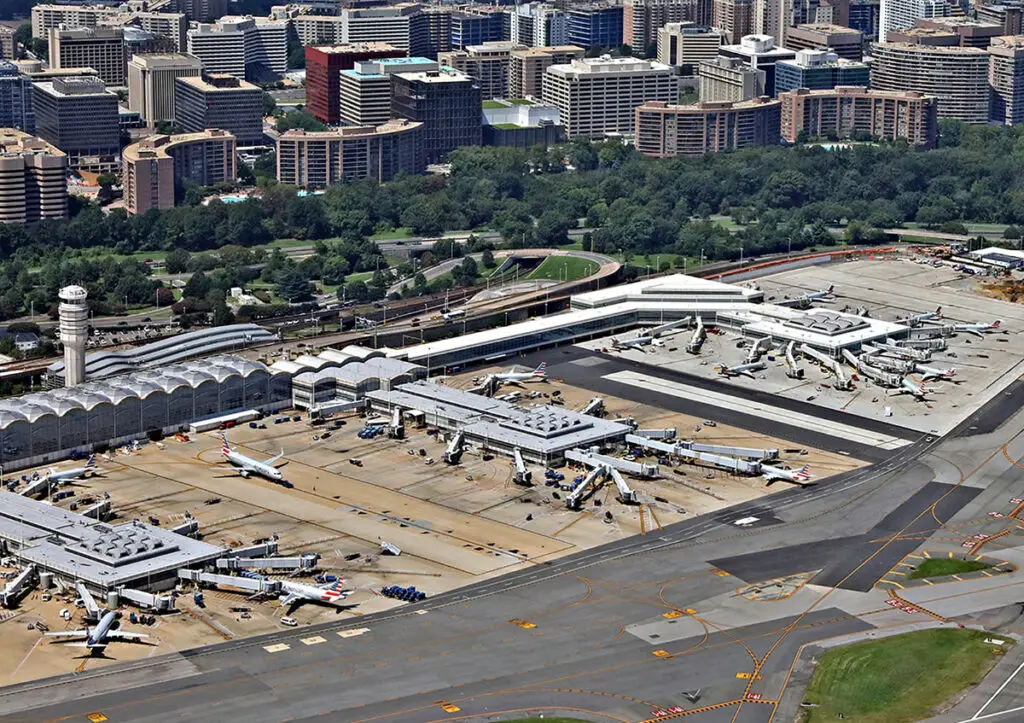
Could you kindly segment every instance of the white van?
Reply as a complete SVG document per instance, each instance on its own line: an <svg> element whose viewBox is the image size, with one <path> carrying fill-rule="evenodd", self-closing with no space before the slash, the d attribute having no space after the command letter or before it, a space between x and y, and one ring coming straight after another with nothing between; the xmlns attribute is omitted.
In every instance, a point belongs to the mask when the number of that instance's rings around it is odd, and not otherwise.
<svg viewBox="0 0 1024 723"><path fill-rule="evenodd" d="M298 622L294 618L290 617L283 617L280 619L280 623L287 626L294 627L298 625Z"/></svg>

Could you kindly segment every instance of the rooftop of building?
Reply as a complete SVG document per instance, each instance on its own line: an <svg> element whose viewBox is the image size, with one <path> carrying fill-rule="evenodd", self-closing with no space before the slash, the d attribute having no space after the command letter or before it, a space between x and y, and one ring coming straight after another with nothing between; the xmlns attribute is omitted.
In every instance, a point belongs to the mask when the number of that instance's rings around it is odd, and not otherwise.
<svg viewBox="0 0 1024 723"><path fill-rule="evenodd" d="M806 88L801 88L779 93L779 98L800 96L821 97L836 96L886 98L908 100L914 100L932 97L926 95L922 92L910 90L896 91L872 89L862 86L836 86L836 88L811 90Z"/></svg>
<svg viewBox="0 0 1024 723"><path fill-rule="evenodd" d="M876 50L892 50L905 52L924 53L946 55L983 56L987 57L988 53L985 49L974 47L956 45L952 46L939 46L914 43L885 42L883 43L875 43L872 47Z"/></svg>
<svg viewBox="0 0 1024 723"><path fill-rule="evenodd" d="M961 28L970 29L998 30L1002 27L995 24L960 16L951 16L949 17L921 18L915 21L918 24L925 27L930 26L944 26L952 30L956 30Z"/></svg>
<svg viewBox="0 0 1024 723"><path fill-rule="evenodd" d="M778 65L785 65L794 66L805 69L816 68L862 68L866 69L869 67L866 63L842 58L832 52L821 50L801 50L796 52L796 57L791 59L783 59L778 61Z"/></svg>
<svg viewBox="0 0 1024 723"><path fill-rule="evenodd" d="M180 82L206 93L249 91L260 91L259 87L253 84L229 74L223 73L210 73L198 76L176 78L176 82Z"/></svg>
<svg viewBox="0 0 1024 723"><path fill-rule="evenodd" d="M393 74L406 80L415 81L431 84L458 83L471 82L473 79L467 74L453 68L442 65L435 70L404 72Z"/></svg>
<svg viewBox="0 0 1024 723"><path fill-rule="evenodd" d="M492 41L479 44L466 46L465 51L470 53L481 54L497 52L509 52L527 47L512 41Z"/></svg>
<svg viewBox="0 0 1024 723"><path fill-rule="evenodd" d="M513 56L520 57L541 57L558 54L570 54L577 53L581 55L585 52L584 48L572 45L567 45L563 46L547 46L533 47L512 51Z"/></svg>
<svg viewBox="0 0 1024 723"><path fill-rule="evenodd" d="M667 23L661 28L669 32L680 33L686 35L690 34L694 35L701 34L711 34L725 36L725 31L705 25L701 25L694 22L677 22L675 23Z"/></svg>
<svg viewBox="0 0 1024 723"><path fill-rule="evenodd" d="M73 76L54 78L48 81L39 82L34 85L45 93L58 97L109 96L117 97L114 91L107 89L102 80L95 76L84 76L77 75Z"/></svg>
<svg viewBox="0 0 1024 723"><path fill-rule="evenodd" d="M817 33L824 35L848 35L852 38L862 35L861 31L849 27L827 23L809 23L805 24L801 24L789 29L788 32L795 30L800 30Z"/></svg>
<svg viewBox="0 0 1024 723"><path fill-rule="evenodd" d="M155 66L177 66L202 67L202 61L198 57L185 53L145 53L143 54L133 54L130 62L140 66L148 67Z"/></svg>
<svg viewBox="0 0 1024 723"><path fill-rule="evenodd" d="M628 57L613 58L607 55L596 58L575 58L569 63L549 66L547 72L559 75L588 75L647 72L672 72L672 67L655 61Z"/></svg>
<svg viewBox="0 0 1024 723"><path fill-rule="evenodd" d="M719 112L729 110L740 110L778 105L781 101L765 96L741 101L700 102L693 104L670 104L663 101L649 101L640 106L639 110L654 110L667 113L689 113L700 114L712 112Z"/></svg>
<svg viewBox="0 0 1024 723"><path fill-rule="evenodd" d="M371 136L377 136L410 131L421 127L423 123L400 119L391 119L384 123L376 126L343 126L325 131L308 131L301 129L292 129L280 134L279 140L303 140L316 141Z"/></svg>
<svg viewBox="0 0 1024 723"><path fill-rule="evenodd" d="M747 35L742 38L739 44L722 45L721 50L743 55L763 57L791 57L795 51L782 47L776 47L772 36L762 35Z"/></svg>
<svg viewBox="0 0 1024 723"><path fill-rule="evenodd" d="M374 42L351 43L345 44L308 46L313 49L322 53L330 55L344 55L357 53L374 52L382 51L384 52L401 50L388 42Z"/></svg>
<svg viewBox="0 0 1024 723"><path fill-rule="evenodd" d="M231 133L218 129L206 129L203 131L194 133L150 136L125 147L122 154L126 160L135 161L146 158L153 158L170 157L169 151L178 146L204 141L216 140L220 141L231 140L235 138Z"/></svg>
<svg viewBox="0 0 1024 723"><path fill-rule="evenodd" d="M989 51L996 50L1024 50L1024 35L1011 35L1009 36L997 36L992 39Z"/></svg>
<svg viewBox="0 0 1024 723"><path fill-rule="evenodd" d="M15 155L21 156L28 155L45 155L59 157L66 156L63 151L42 139L17 129L11 128L0 128L0 155L10 156Z"/></svg>

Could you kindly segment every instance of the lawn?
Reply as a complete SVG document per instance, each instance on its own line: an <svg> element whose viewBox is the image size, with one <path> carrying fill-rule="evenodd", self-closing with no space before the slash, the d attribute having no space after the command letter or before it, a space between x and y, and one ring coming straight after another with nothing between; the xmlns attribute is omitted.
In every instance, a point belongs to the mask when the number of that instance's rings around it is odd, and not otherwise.
<svg viewBox="0 0 1024 723"><path fill-rule="evenodd" d="M574 257L556 256L549 256L525 278L529 280L536 280L543 279L561 281L572 281L584 278L594 273L600 268L596 262Z"/></svg>
<svg viewBox="0 0 1024 723"><path fill-rule="evenodd" d="M930 558L918 565L911 573L907 575L905 579L912 579L931 578L972 572L993 567L990 563L972 560L964 560L953 558Z"/></svg>
<svg viewBox="0 0 1024 723"><path fill-rule="evenodd" d="M414 235L410 229L406 227L401 227L388 231L374 234L369 238L372 240L386 240L403 239L413 237Z"/></svg>
<svg viewBox="0 0 1024 723"><path fill-rule="evenodd" d="M907 723L927 718L947 700L980 681L996 661L992 645L984 644L987 633L966 629L941 628L918 631L833 649L822 657L805 696L806 701L817 706L804 709L806 723L834 721L841 715L847 721L862 723Z"/></svg>

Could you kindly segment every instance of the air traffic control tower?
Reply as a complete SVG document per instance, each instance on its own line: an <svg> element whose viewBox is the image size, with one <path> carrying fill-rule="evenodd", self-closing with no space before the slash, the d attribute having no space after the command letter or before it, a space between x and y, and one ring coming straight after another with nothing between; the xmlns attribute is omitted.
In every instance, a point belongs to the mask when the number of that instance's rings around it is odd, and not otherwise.
<svg viewBox="0 0 1024 723"><path fill-rule="evenodd" d="M59 290L59 303L60 339L64 347L64 360L65 364L64 377L65 387L77 386L85 381L85 350L88 337L88 314L87 293L85 289L74 284Z"/></svg>

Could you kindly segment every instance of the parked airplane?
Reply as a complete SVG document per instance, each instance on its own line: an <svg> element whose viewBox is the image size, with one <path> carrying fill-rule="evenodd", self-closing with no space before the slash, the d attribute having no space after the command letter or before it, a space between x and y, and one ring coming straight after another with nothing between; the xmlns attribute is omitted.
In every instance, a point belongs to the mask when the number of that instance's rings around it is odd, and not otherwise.
<svg viewBox="0 0 1024 723"><path fill-rule="evenodd" d="M630 349L636 349L646 353L643 347L648 346L652 346L665 347L665 342L652 336L644 335L624 340L612 339L612 346L613 350L624 351Z"/></svg>
<svg viewBox="0 0 1024 723"><path fill-rule="evenodd" d="M332 604L336 604L348 597L349 593L341 591L345 581L340 577L336 582L324 584L320 586L281 580L281 588L283 593L280 597L282 607L309 602Z"/></svg>
<svg viewBox="0 0 1024 723"><path fill-rule="evenodd" d="M232 450L224 434L221 434L223 444L222 451L227 461L234 466L242 477L247 479L254 474L273 481L279 481L283 480L283 473L274 465L283 457L284 452L263 462L257 461L236 451Z"/></svg>
<svg viewBox="0 0 1024 723"><path fill-rule="evenodd" d="M906 377L902 377L900 387L895 390L897 394L905 393L911 395L920 401L926 401L926 396L928 391L923 385L915 383L914 381Z"/></svg>
<svg viewBox="0 0 1024 723"><path fill-rule="evenodd" d="M500 383L511 383L516 384L524 382L543 381L547 381L546 368L546 362L541 362L536 369L530 372L516 372L512 370L493 374L490 377Z"/></svg>
<svg viewBox="0 0 1024 723"><path fill-rule="evenodd" d="M769 485L780 480L804 486L810 477L808 470L808 465L805 464L800 470L792 470L774 466L762 465L762 475L767 481Z"/></svg>
<svg viewBox="0 0 1024 723"><path fill-rule="evenodd" d="M773 302L779 306L783 306L799 308L807 308L815 301L832 299L835 285L831 285L825 290L821 290L804 294L796 298Z"/></svg>
<svg viewBox="0 0 1024 723"><path fill-rule="evenodd" d="M974 334L980 337L987 331L999 329L1002 320L997 320L989 324L984 323L968 324L952 324L953 331L959 333L969 333Z"/></svg>
<svg viewBox="0 0 1024 723"><path fill-rule="evenodd" d="M751 378L755 378L753 372L762 370L766 368L765 362L753 362L731 367L724 364L719 365L718 371L722 376L731 377L741 375L747 376Z"/></svg>
<svg viewBox="0 0 1024 723"><path fill-rule="evenodd" d="M897 318L897 322L913 327L917 326L923 322L931 321L936 319L940 319L942 315L941 306L938 306L934 312L929 312L905 317Z"/></svg>
<svg viewBox="0 0 1024 723"><path fill-rule="evenodd" d="M101 654L109 643L115 641L133 641L147 638L150 636L139 633L130 633L115 629L115 623L123 616L120 612L111 610L106 612L95 627L82 630L44 633L46 637L63 638L85 638L84 642L68 642L63 644L68 647L84 647Z"/></svg>
<svg viewBox="0 0 1024 723"><path fill-rule="evenodd" d="M98 471L95 453L88 458L85 466L62 471L58 471L52 468L45 477L50 483L61 483L79 479L83 479L93 475Z"/></svg>
<svg viewBox="0 0 1024 723"><path fill-rule="evenodd" d="M956 368L947 368L943 369L916 363L914 365L914 371L922 374L922 381L939 380L952 380L956 373Z"/></svg>

